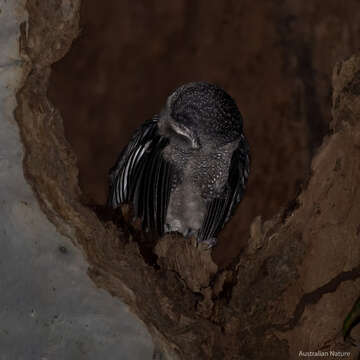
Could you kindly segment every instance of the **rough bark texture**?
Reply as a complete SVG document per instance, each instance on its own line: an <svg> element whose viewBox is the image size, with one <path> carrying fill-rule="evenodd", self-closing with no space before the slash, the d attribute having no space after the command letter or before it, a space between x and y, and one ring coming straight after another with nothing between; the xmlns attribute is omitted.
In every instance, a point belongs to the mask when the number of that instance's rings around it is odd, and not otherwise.
<svg viewBox="0 0 360 360"><path fill-rule="evenodd" d="M174 236L168 236L160 240L154 249L156 264L149 265L147 254L137 241L131 240L111 222L100 221L93 211L81 204L81 194L77 181L78 172L74 156L64 136L61 116L46 98L51 64L65 53L78 32L78 1L55 1L39 2L28 0L29 22L28 37L23 39L23 52L28 56L31 69L25 86L18 95L19 106L16 113L26 150L24 165L29 179L37 194L43 209L61 232L68 235L82 248L89 265L89 275L98 286L125 300L146 324L166 356L173 359L296 359L300 350L305 351L328 350L351 351L352 358L356 358L356 351L339 336L343 319L360 292L360 263L359 231L360 195L357 184L360 180L360 75L360 56L354 56L336 67L333 80L334 92L333 120L330 133L312 162L310 179L293 207L264 223L259 217L252 224L250 237L244 251L227 266L221 269L213 262L210 253L192 246L191 242Z"/></svg>
<svg viewBox="0 0 360 360"><path fill-rule="evenodd" d="M97 288L87 274L88 265L81 251L72 244L69 238L62 235L39 207L39 202L32 188L24 177L23 164L24 147L20 137L19 127L14 117L14 111L17 105L16 94L22 87L26 78L29 62L23 62L19 52L20 28L24 31L28 18L25 6L27 0L0 0L0 246L0 360L97 360L101 359L112 360L148 360L152 358L154 348L152 339L145 326L134 314L129 313L128 308L122 301Z"/></svg>
<svg viewBox="0 0 360 360"><path fill-rule="evenodd" d="M97 204L104 204L107 188L107 173L136 127L161 109L169 92L184 82L198 80L212 81L219 84L235 98L245 119L245 131L250 143L253 161L247 195L237 210L233 220L220 235L220 242L212 255L218 265L228 263L245 246L250 224L258 214L268 220L297 195L300 185L308 175L312 155L321 142L330 121L331 71L336 62L349 56L360 47L360 4L358 0L328 0L325 7L323 0L243 0L213 1L209 0L185 1L150 0L126 1L111 0L101 3L89 0L82 3L80 24L82 32L64 59L54 64L49 89L50 99L63 115L66 136L77 155L81 189Z"/></svg>

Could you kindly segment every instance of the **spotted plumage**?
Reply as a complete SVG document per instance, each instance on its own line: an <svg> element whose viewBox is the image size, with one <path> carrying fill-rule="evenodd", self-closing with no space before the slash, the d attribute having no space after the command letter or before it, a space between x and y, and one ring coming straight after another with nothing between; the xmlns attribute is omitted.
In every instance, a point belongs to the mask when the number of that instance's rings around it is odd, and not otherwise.
<svg viewBox="0 0 360 360"><path fill-rule="evenodd" d="M233 99L218 86L202 82L185 84L174 91L168 98L165 106L160 113L144 123L135 133L129 143L121 153L117 162L110 172L110 184L108 205L115 209L125 202L133 205L136 216L141 219L144 230L155 230L160 236L167 232L178 232L185 236L195 236L198 242L205 242L210 246L215 244L217 235L231 216L243 196L248 178L250 164L248 143L243 133L242 117Z"/></svg>

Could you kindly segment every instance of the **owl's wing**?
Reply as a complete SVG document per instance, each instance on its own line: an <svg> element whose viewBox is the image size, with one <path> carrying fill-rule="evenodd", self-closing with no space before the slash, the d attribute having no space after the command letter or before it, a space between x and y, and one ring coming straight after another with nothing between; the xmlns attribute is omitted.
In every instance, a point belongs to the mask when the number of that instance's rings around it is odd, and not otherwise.
<svg viewBox="0 0 360 360"><path fill-rule="evenodd" d="M223 196L214 199L209 202L202 226L199 231L197 237L198 242L209 241L207 240L213 241L216 236L233 214L237 206L240 202L243 196L248 178L250 167L249 149L248 144L244 136L242 134L238 147L233 153L230 165L228 178L223 195Z"/></svg>
<svg viewBox="0 0 360 360"><path fill-rule="evenodd" d="M144 123L135 133L129 143L121 153L115 166L110 170L109 179L109 187L108 206L115 208L119 207L122 203L132 203L136 216L142 219L142 225L145 230L149 229L156 230L160 236L164 231L164 226L171 188L171 182L173 170L171 164L163 158L162 151L168 143L168 139L158 133L158 128L157 124L158 118L154 118Z"/></svg>

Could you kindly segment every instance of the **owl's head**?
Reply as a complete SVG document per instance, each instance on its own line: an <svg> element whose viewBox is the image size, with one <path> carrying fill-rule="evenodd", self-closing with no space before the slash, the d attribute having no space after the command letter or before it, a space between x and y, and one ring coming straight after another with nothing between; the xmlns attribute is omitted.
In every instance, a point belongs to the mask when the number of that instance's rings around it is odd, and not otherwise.
<svg viewBox="0 0 360 360"><path fill-rule="evenodd" d="M187 145L194 149L198 149L204 146L210 145L217 146L226 144L239 138L242 133L243 124L241 115L235 102L226 92L216 85L204 82L193 82L181 86L171 93L167 100L165 107L160 114L159 126L161 133L170 138L175 137L182 138Z"/></svg>

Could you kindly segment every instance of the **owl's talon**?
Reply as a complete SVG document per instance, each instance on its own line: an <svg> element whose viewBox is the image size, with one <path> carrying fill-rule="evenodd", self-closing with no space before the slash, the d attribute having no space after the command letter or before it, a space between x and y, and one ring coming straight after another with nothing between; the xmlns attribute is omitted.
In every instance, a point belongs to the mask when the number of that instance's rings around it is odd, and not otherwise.
<svg viewBox="0 0 360 360"><path fill-rule="evenodd" d="M217 242L217 239L215 238L212 238L205 240L201 242L197 242L198 247L199 247L204 250L208 250L215 246Z"/></svg>

